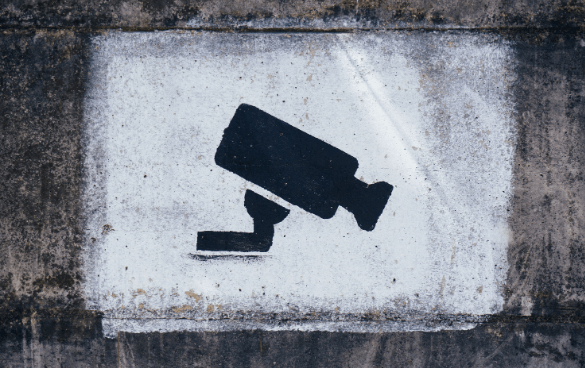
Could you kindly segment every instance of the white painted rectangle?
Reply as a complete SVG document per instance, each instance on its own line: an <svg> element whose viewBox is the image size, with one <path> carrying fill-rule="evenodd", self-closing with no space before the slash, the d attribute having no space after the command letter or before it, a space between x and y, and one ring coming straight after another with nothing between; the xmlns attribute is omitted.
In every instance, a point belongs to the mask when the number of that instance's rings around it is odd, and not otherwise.
<svg viewBox="0 0 585 368"><path fill-rule="evenodd" d="M113 32L94 38L90 82L85 104L84 179L86 290L89 308L104 311L109 336L121 329L136 331L189 329L274 328L376 330L357 322L364 316L375 316L381 327L389 314L403 322L379 329L415 329L466 328L468 324L449 327L415 323L435 314L487 315L502 310L502 290L507 270L508 215L515 136L513 121L514 103L509 90L514 79L512 48L495 36L472 33L440 34L395 32L368 34L239 34L181 32L132 33ZM215 164L214 154L238 105L251 104L359 159L356 177L368 183L386 181L395 188L373 232L361 231L351 214L341 207L333 218L325 220L306 212ZM245 189L250 189L291 210L290 215L275 227L274 244L268 253L254 253L256 258L236 256L201 261L192 256L210 254L196 251L197 231L252 231L252 220L243 205ZM292 318L316 316L312 323L253 323L274 313Z"/></svg>

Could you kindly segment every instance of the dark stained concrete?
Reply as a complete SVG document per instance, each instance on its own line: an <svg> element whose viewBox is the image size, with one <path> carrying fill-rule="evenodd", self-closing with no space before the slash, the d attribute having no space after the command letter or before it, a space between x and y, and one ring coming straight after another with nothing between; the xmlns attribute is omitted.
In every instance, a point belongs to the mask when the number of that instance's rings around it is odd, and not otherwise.
<svg viewBox="0 0 585 368"><path fill-rule="evenodd" d="M1 118L0 173L0 309L26 314L31 310L53 308L82 308L80 260L81 231L79 218L80 172L80 130L85 74L85 36L68 31L38 32L4 31L0 38L0 114Z"/></svg>
<svg viewBox="0 0 585 368"><path fill-rule="evenodd" d="M269 332L255 331L211 333L182 332L137 334L120 333L117 339L102 338L98 320L89 318L78 319L74 317L57 319L25 319L2 344L2 366L11 367L201 367L498 367L581 367L585 365L585 331L582 324L530 323L488 323L469 331L428 333L422 332L383 334L332 333L326 332Z"/></svg>
<svg viewBox="0 0 585 368"><path fill-rule="evenodd" d="M385 366L444 367L585 367L585 184L585 52L585 4L576 1L486 2L422 2L347 1L231 2L214 1L184 2L86 2L8 1L0 5L0 114L0 366L13 367L150 367L169 366L284 367ZM81 128L87 61L87 38L101 27L181 27L194 15L205 25L232 27L251 19L286 20L276 26L306 25L307 30L324 31L302 20L325 19L329 28L343 28L341 20L347 17L360 27L473 27L503 34L516 48L518 78L515 88L518 135L510 225L512 230L505 312L471 331L460 331L365 334L309 332L258 332L120 334L116 340L103 338L99 313L85 311L82 289L80 195L81 165Z"/></svg>
<svg viewBox="0 0 585 368"><path fill-rule="evenodd" d="M7 0L0 7L0 27L80 27L85 28L136 27L141 28L164 27L186 27L189 20L194 18L202 22L204 26L241 26L248 21L285 21L292 25L303 25L319 19L334 22L344 18L364 27L382 28L409 27L464 27L481 28L504 27L578 27L583 24L585 13L583 0L518 0L514 1L500 0L459 1L399 0L295 0L291 1L267 0L176 0L169 1L155 0L89 0L85 1Z"/></svg>
<svg viewBox="0 0 585 368"><path fill-rule="evenodd" d="M585 184L584 180L585 154L585 65L583 36L567 32L552 33L515 34L518 78L515 90L517 113L518 142L515 163L514 197L510 222L514 239L509 248L509 260L510 268L506 287L507 293L506 313L542 316L570 316L582 320L585 316L585 248L584 239L585 211Z"/></svg>

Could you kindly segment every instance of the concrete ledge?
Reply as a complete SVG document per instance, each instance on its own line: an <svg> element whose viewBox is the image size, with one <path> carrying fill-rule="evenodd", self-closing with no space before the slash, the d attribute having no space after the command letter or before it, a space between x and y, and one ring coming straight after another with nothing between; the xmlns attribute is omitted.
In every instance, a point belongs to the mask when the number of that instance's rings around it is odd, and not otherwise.
<svg viewBox="0 0 585 368"><path fill-rule="evenodd" d="M436 367L501 366L544 366L551 364L567 367L579 367L585 363L585 358L582 347L585 343L584 324L535 323L521 319L513 323L487 323L466 331L430 332L406 332L386 334L323 332L296 332L236 331L224 332L120 333L113 339L102 337L99 317L79 316L45 318L27 318L15 321L11 327L3 326L0 336L1 356L3 365L12 367L45 366L91 367L106 366L140 367L153 366L183 367L188 366L275 367L307 367L426 366Z"/></svg>

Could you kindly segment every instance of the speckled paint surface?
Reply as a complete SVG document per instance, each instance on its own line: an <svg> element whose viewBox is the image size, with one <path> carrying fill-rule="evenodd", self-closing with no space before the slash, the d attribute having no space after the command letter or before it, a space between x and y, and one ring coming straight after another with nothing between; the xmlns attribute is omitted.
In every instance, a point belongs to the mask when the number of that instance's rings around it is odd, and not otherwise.
<svg viewBox="0 0 585 368"><path fill-rule="evenodd" d="M480 317L503 309L502 285L507 271L508 219L515 135L510 87L514 79L511 49L497 37L477 34L439 35L396 32L356 35L267 34L245 35L203 33L111 33L93 39L90 83L85 102L84 165L85 247L88 278L84 287L91 307L105 312L112 334L119 328L132 330L133 320L149 321L153 330L218 329L225 323L249 325L252 316L275 313L294 318L314 314L319 318L300 325L281 324L269 328L338 329L360 330L359 316L372 314L396 316L400 321L390 329L442 329L424 319L435 314L469 315L450 328L469 328ZM386 181L396 187L373 232L361 231L350 213L340 208L332 219L320 219L214 164L213 158L224 131L239 104L249 103L356 157L360 164L356 177L368 183ZM275 228L274 244L269 252L201 261L192 257L209 253L196 251L197 231L252 231L252 222L243 205L243 193L249 188L291 210L291 214Z"/></svg>

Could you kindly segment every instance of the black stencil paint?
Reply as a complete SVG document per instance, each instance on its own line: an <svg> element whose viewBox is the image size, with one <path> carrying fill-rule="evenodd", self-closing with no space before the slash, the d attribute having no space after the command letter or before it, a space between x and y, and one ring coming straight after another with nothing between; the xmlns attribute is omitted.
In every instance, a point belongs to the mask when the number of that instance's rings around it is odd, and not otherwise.
<svg viewBox="0 0 585 368"><path fill-rule="evenodd" d="M238 108L224 134L215 156L216 164L269 191L291 203L324 219L332 218L340 205L353 214L360 228L367 231L373 230L393 190L393 186L385 182L380 182L369 185L353 177L359 165L356 158L286 123L251 105L242 104Z"/></svg>
<svg viewBox="0 0 585 368"><path fill-rule="evenodd" d="M289 215L289 210L261 196L250 190L246 190L244 205L254 222L254 233L228 232L214 232L210 231L198 233L197 244L197 250L204 251L228 251L251 252L267 252L272 245L274 230L274 225L285 219Z"/></svg>
<svg viewBox="0 0 585 368"><path fill-rule="evenodd" d="M188 254L189 257L195 260L204 262L209 261L234 261L232 260L244 261L248 263L255 262L262 262L266 258L270 258L270 256L258 255L241 255L237 254L231 255L212 255L192 254Z"/></svg>

